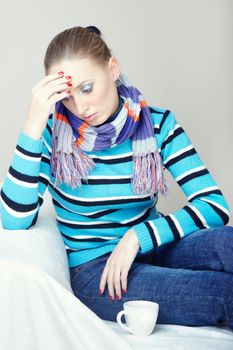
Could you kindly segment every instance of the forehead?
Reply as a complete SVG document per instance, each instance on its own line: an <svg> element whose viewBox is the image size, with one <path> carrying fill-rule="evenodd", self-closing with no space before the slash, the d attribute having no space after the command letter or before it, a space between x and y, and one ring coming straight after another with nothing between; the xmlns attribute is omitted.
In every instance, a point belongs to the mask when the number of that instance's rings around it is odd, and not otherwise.
<svg viewBox="0 0 233 350"><path fill-rule="evenodd" d="M72 78L76 78L78 83L82 80L87 80L95 78L100 75L105 73L102 67L92 60L87 58L73 58L71 59L65 59L54 65L50 68L49 73L52 74L60 71L64 71L65 75L70 75Z"/></svg>

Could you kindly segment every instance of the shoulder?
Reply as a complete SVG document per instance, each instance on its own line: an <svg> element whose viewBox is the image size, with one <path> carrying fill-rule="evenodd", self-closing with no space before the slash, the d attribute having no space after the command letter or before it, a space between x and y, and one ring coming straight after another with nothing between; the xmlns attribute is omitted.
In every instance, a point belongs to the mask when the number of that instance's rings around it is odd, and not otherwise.
<svg viewBox="0 0 233 350"><path fill-rule="evenodd" d="M173 112L169 109L168 109L153 105L148 105L150 112L153 124L156 132L157 129L157 133L160 133L172 128L177 123L176 118Z"/></svg>
<svg viewBox="0 0 233 350"><path fill-rule="evenodd" d="M158 106L150 105L148 105L150 112L154 129L154 135L156 139L158 147L161 148L165 140L171 135L178 133L182 133L183 131L182 127L179 125L174 114L170 109L162 108Z"/></svg>

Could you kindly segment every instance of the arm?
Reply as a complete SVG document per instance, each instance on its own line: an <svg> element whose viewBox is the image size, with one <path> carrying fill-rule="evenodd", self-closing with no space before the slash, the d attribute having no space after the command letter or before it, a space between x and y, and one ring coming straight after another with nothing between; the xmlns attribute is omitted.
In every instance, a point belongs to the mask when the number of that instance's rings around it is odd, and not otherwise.
<svg viewBox="0 0 233 350"><path fill-rule="evenodd" d="M211 175L203 163L183 128L178 124L174 115L171 111L166 110L162 116L161 121L159 125L158 142L162 159L164 166L171 174L187 197L188 203L183 207L175 212L156 219L141 223L134 226L132 228L136 234L140 244L140 249L142 253L149 251L163 244L180 239L185 236L198 230L225 225L229 222L229 207L222 193Z"/></svg>
<svg viewBox="0 0 233 350"><path fill-rule="evenodd" d="M24 229L28 229L36 223L41 205L43 204L43 196L49 182L50 169L51 141L51 135L52 113L49 117L47 124L40 138L36 139L21 131L19 135L13 157L7 174L2 186L0 194L1 219L3 228L11 230Z"/></svg>

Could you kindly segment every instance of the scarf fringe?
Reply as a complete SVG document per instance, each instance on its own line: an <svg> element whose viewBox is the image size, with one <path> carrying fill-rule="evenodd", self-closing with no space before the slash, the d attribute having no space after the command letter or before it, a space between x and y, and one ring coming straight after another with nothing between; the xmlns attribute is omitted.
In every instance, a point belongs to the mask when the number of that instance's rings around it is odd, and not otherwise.
<svg viewBox="0 0 233 350"><path fill-rule="evenodd" d="M51 164L53 171L53 176L55 176L55 186L59 186L63 180L68 186L70 186L74 189L82 185L82 180L87 183L88 181L87 177L90 171L94 168L95 164L91 158L90 158L84 153L79 150L75 143L73 143L72 148L72 153L68 154L64 152L52 152L51 159ZM56 150L57 142L57 138L54 139L55 144L52 150Z"/></svg>
<svg viewBox="0 0 233 350"><path fill-rule="evenodd" d="M168 185L163 171L163 167L160 156L157 150L154 153L144 154L133 156L134 164L134 171L132 181L133 188L135 193L141 195L149 194L152 198L156 192L160 191L162 194L166 195L168 192Z"/></svg>

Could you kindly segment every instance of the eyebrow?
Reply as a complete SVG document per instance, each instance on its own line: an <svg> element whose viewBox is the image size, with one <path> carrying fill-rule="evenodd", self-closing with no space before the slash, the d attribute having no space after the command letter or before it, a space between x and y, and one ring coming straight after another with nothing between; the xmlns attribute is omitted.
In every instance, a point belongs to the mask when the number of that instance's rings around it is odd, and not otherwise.
<svg viewBox="0 0 233 350"><path fill-rule="evenodd" d="M86 82L87 82L91 80L86 80L82 82L77 86L74 88L78 88Z"/></svg>

